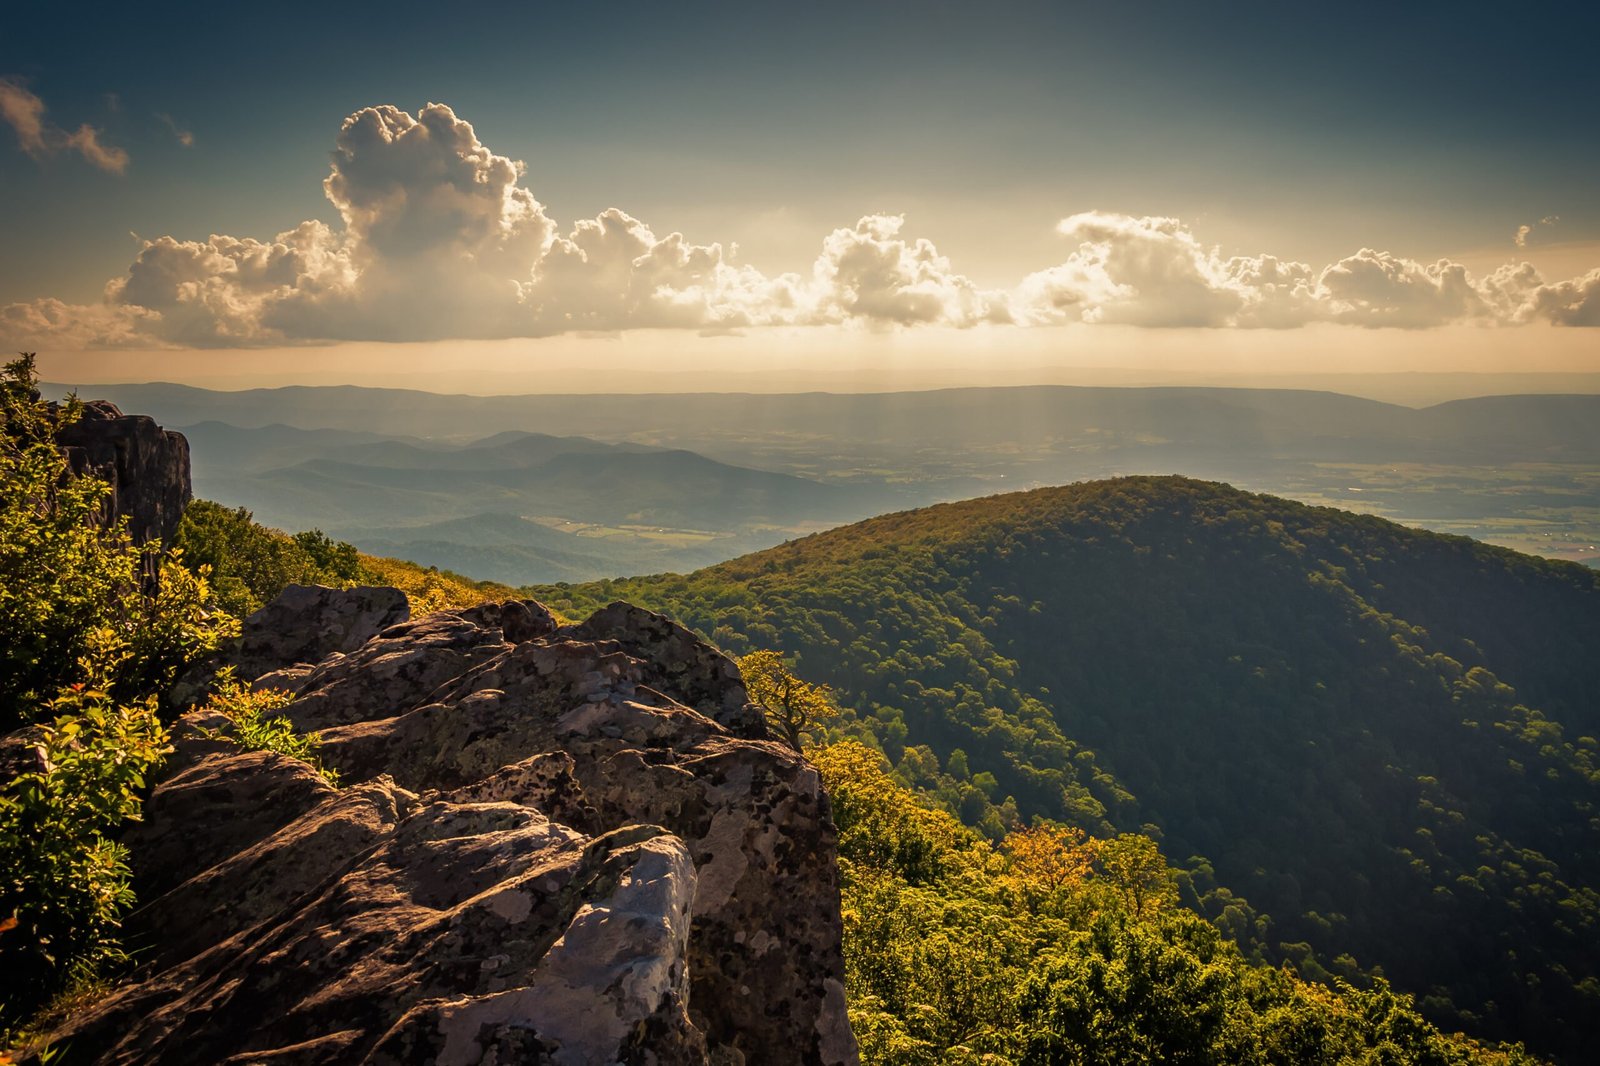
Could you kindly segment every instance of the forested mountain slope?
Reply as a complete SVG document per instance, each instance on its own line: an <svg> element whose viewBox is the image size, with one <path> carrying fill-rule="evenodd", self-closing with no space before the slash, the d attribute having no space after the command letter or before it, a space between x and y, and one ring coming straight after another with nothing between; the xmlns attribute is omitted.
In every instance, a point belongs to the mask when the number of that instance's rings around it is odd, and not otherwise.
<svg viewBox="0 0 1600 1066"><path fill-rule="evenodd" d="M696 573L534 590L555 606L575 611L619 597L674 614L732 651L774 646L794 656L801 674L832 683L851 713L840 730L874 738L900 772L991 834L1019 818L1043 815L1101 831L1152 826L1167 853L1240 896L1215 915L1225 927L1312 972L1377 967L1443 1023L1575 1058L1600 1035L1600 894L1600 661L1600 574L1364 517L1178 478L1128 478L988 498L889 515L784 545Z"/></svg>

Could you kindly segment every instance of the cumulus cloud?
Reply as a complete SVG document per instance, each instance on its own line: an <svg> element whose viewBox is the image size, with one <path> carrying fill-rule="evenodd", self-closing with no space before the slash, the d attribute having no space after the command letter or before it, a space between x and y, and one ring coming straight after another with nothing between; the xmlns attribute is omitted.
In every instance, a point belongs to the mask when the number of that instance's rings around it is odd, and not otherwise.
<svg viewBox="0 0 1600 1066"><path fill-rule="evenodd" d="M1425 328L1458 323L1509 324L1542 320L1561 325L1591 324L1593 291L1580 279L1547 286L1529 263L1508 265L1483 278L1474 278L1463 265L1446 260L1424 263L1367 247L1322 269L1266 255L1224 258L1216 248L1203 245L1180 220L1091 212L1066 218L1057 229L1078 245L1063 263L1029 275L1019 287L1016 305L1024 318L1038 322L1069 321L1119 323L1151 327L1291 328L1319 321L1370 327Z"/></svg>
<svg viewBox="0 0 1600 1066"><path fill-rule="evenodd" d="M308 221L267 241L214 235L203 241L163 237L145 242L126 275L106 284L104 305L76 309L57 303L14 307L2 322L21 339L60 344L90 336L102 343L203 346L258 345L349 339L408 340L539 336L575 330L608 331L635 328L689 328L718 331L757 326L856 322L889 328L927 323L961 327L1008 320L1004 295L980 291L926 240L902 236L902 217L873 215L825 237L810 274L768 275L738 262L721 243L697 244L676 232L660 236L644 222L615 207L562 231L524 183L525 167L481 144L472 126L444 105L430 104L414 115L390 106L361 109L344 121L323 189L343 226Z"/></svg>
<svg viewBox="0 0 1600 1066"><path fill-rule="evenodd" d="M900 235L905 219L898 215L871 215L861 218L853 228L838 228L825 238L813 271L811 321L838 322L856 319L879 325L945 325L965 327L984 322L1009 322L1011 318L1004 294L983 292L967 278L953 271L947 258L927 239L908 240Z"/></svg>
<svg viewBox="0 0 1600 1066"><path fill-rule="evenodd" d="M1369 248L1322 268L1269 255L1224 256L1177 219L1093 211L1070 216L1057 227L1072 248L1062 262L1030 274L1009 291L987 290L962 273L929 240L908 233L903 215L869 214L824 236L810 270L770 275L738 261L734 248L664 233L617 207L567 225L557 224L527 186L525 164L494 152L447 106L431 103L414 114L389 106L364 108L344 120L323 187L338 222L308 221L266 240L219 235L196 241L167 236L145 241L126 274L107 283L100 303L78 306L45 299L0 309L0 333L21 347L242 346L349 340L425 340L543 336L570 331L683 328L714 332L771 326L853 326L871 329L956 328L1072 322L1161 327L1290 328L1317 321L1412 329L1457 322L1600 325L1600 272L1549 285L1527 264L1509 265L1479 279L1452 262L1423 263ZM27 93L0 98L26 149L54 151L42 104ZM92 137L71 142L86 157L104 148Z"/></svg>
<svg viewBox="0 0 1600 1066"><path fill-rule="evenodd" d="M127 151L101 142L102 131L87 124L80 125L76 131L69 132L49 122L45 117L46 107L42 99L14 79L0 78L0 118L12 127L23 151L36 160L43 159L65 151L75 151L94 166L119 175L125 172L129 159Z"/></svg>
<svg viewBox="0 0 1600 1066"><path fill-rule="evenodd" d="M1541 318L1558 325L1595 327L1600 325L1600 269L1595 269L1580 277L1546 285L1542 284L1532 290L1518 315L1525 320Z"/></svg>
<svg viewBox="0 0 1600 1066"><path fill-rule="evenodd" d="M1025 278L1020 289L1024 299L1038 314L1095 323L1117 323L1146 326L1213 326L1226 324L1243 308L1243 297L1228 277L1227 266L1213 249L1205 249L1177 219L1088 212L1067 217L1058 224L1057 231L1079 245L1066 261Z"/></svg>
<svg viewBox="0 0 1600 1066"><path fill-rule="evenodd" d="M532 279L521 290L521 299L537 332L551 333L574 329L609 330L624 327L727 329L791 321L806 301L793 274L771 280L752 268L731 263L721 244L696 245L675 232L659 239L645 223L614 207L592 219L580 220L569 233L556 238L537 263Z"/></svg>
<svg viewBox="0 0 1600 1066"><path fill-rule="evenodd" d="M1363 325L1419 328L1482 318L1487 308L1463 265L1443 260L1428 265L1364 247L1354 255L1338 261L1323 271L1318 280L1320 301L1330 319Z"/></svg>

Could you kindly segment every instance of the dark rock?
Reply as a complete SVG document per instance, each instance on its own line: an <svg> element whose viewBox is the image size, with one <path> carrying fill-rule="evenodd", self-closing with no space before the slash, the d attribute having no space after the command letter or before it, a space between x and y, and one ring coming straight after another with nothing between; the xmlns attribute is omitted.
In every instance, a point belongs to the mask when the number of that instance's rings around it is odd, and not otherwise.
<svg viewBox="0 0 1600 1066"><path fill-rule="evenodd" d="M378 634L410 619L409 603L404 593L392 587L364 586L341 590L320 586L289 585L269 603L243 620L240 634L219 653L181 678L169 698L179 708L202 700L221 666L233 666L237 678L297 693L312 666L333 655L355 651Z"/></svg>
<svg viewBox="0 0 1600 1066"><path fill-rule="evenodd" d="M81 419L61 429L56 436L74 474L102 479L112 486L101 517L108 524L126 517L130 535L137 545L155 540L169 544L192 494L189 445L183 434L163 429L147 415L123 415L115 405L103 400L84 403Z"/></svg>
<svg viewBox="0 0 1600 1066"><path fill-rule="evenodd" d="M768 731L763 713L750 701L737 667L724 655L704 643L687 628L663 616L621 601L612 603L569 631L579 639L606 639L619 642L627 652L645 663L643 683L667 692L741 736L756 739L767 739Z"/></svg>
<svg viewBox="0 0 1600 1066"><path fill-rule="evenodd" d="M284 711L300 730L321 730L324 756L349 786L334 792L293 759L227 750L205 735L203 715L186 715L174 773L156 787L146 822L130 840L134 864L150 893L127 927L146 960L129 981L53 1035L84 1061L112 1063L458 1063L853 1064L858 1060L844 1007L836 842L828 800L812 767L783 745L738 734L748 702L734 665L679 626L626 605L613 605L581 625L558 630L539 605L520 601L404 621L293 672L299 695ZM288 627L275 649L290 658L315 645ZM324 617L321 597L303 600L309 629ZM263 652L253 661L264 673L290 665Z"/></svg>

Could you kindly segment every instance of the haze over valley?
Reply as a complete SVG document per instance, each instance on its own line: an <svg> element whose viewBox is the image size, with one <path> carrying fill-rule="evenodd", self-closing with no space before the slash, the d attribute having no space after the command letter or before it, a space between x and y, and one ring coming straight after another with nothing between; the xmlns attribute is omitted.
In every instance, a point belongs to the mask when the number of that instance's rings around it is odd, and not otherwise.
<svg viewBox="0 0 1600 1066"><path fill-rule="evenodd" d="M1133 473L1184 473L1554 557L1589 563L1600 558L1600 397L1581 395L1477 397L1417 409L1324 392L1161 387L1111 388L1048 386L897 393L467 396L347 387L219 392L167 385L93 385L84 389L184 428L194 447L196 492L285 529L320 528L366 549L511 584L688 570L873 514L999 492Z"/></svg>

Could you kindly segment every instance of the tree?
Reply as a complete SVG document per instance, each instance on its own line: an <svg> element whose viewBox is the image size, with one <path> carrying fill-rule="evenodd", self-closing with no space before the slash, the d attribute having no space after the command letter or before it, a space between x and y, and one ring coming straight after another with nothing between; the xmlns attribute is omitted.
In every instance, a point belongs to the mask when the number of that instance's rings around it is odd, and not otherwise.
<svg viewBox="0 0 1600 1066"><path fill-rule="evenodd" d="M839 713L829 686L812 684L797 677L789 670L778 652L758 649L737 660L751 700L762 707L767 721L796 752L801 751L806 734L819 723L836 717Z"/></svg>
<svg viewBox="0 0 1600 1066"><path fill-rule="evenodd" d="M1042 824L1026 827L1006 835L1002 846L1011 856L1013 870L1024 878L1052 890L1079 884L1090 874L1096 851L1082 830L1077 827Z"/></svg>

